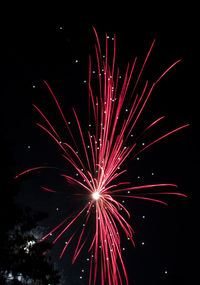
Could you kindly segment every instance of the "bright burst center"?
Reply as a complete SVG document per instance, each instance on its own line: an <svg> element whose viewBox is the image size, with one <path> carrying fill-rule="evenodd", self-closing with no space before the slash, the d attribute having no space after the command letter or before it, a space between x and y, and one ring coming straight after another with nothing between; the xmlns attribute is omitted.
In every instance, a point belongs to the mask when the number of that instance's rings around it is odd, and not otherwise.
<svg viewBox="0 0 200 285"><path fill-rule="evenodd" d="M92 196L94 200L98 200L100 198L100 194L98 192L94 192L92 195Z"/></svg>

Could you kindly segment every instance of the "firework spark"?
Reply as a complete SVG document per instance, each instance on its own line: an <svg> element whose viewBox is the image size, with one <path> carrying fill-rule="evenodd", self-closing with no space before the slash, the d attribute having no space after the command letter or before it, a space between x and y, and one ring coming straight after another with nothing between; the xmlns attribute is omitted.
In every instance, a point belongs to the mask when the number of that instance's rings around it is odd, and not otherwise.
<svg viewBox="0 0 200 285"><path fill-rule="evenodd" d="M37 106L33 105L45 121L46 125L36 124L56 142L62 152L63 157L76 171L76 177L65 174L61 174L73 187L78 185L80 192L73 195L77 197L86 196L87 204L80 210L64 220L40 240L43 241L54 233L58 234L53 241L54 245L65 233L68 239L60 255L61 259L69 244L78 235L72 262L73 264L85 245L89 243L88 250L91 254L89 284L96 284L97 279L101 279L101 284L116 285L124 283L128 284L128 278L122 255L120 231L124 232L127 238L134 244L134 230L122 214L121 209L130 217L129 211L118 201L118 197L123 197L146 200L166 205L168 203L156 198L152 198L153 195L176 195L186 197L186 195L176 192L163 191L158 193L156 189L167 187L177 188L177 185L168 183L137 186L133 187L129 181L119 183L119 179L127 170L123 167L128 158L136 158L139 154L166 137L188 126L188 124L179 127L159 137L141 149L136 151L137 139L165 117L159 118L147 126L137 138L130 143L130 136L135 135L134 128L155 87L159 82L180 60L176 61L162 73L156 81L151 84L147 80L139 93L137 86L155 42L153 41L138 76L134 76L137 59L135 58L132 65L128 64L122 83L120 84L119 69L115 67L116 47L116 37L113 38L113 51L112 64L109 64L108 47L108 38L106 33L105 42L105 53L103 57L99 39L96 31L93 27L96 38L96 43L95 47L99 86L98 90L94 89L91 79L91 57L89 57L89 79L88 83L89 97L89 128L87 132L83 130L75 109L73 109L74 116L80 138L76 138L49 84L44 81L52 96L63 119L72 142L64 142L61 137L43 113ZM83 228L69 236L67 229L84 220ZM30 169L18 174L16 178L22 175L46 167L42 166ZM94 230L93 234L88 237L88 232L92 222ZM136 84L129 91L133 76ZM43 187L42 189L55 194L56 191ZM147 192L150 188L152 192Z"/></svg>

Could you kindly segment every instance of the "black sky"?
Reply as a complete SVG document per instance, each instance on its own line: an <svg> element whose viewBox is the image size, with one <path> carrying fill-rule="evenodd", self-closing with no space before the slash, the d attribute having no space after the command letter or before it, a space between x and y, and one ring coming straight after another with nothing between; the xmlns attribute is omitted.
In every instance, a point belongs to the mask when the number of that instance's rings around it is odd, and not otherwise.
<svg viewBox="0 0 200 285"><path fill-rule="evenodd" d="M197 40L195 34L195 29L191 32L193 25L188 26L177 20L176 25L160 26L153 28L136 26L136 21L131 24L81 24L75 26L64 21L54 23L11 24L5 28L6 67L5 71L6 79L3 84L4 90L1 103L5 133L5 137L9 141L8 148L15 161L15 165L11 166L13 176L22 170L32 167L46 164L51 165L63 166L57 147L34 123L43 121L31 105L35 104L48 113L48 118L53 119L57 126L61 126L62 122L45 85L42 80L47 80L54 91L65 112L68 121L72 119L71 107L75 107L85 124L87 113L87 88L83 81L88 79L88 53L94 54L94 36L91 25L95 26L102 42L106 31L111 38L116 32L117 40L118 63L123 73L128 61L133 61L134 57L138 55L141 65L153 39L157 39L143 77L154 81L162 71L176 60L181 59L181 63L166 76L155 90L140 122L140 127L145 122L151 121L162 115L166 116L166 122L156 130L155 137L188 122L192 125L188 128L183 130L161 142L142 155L140 161L130 164L128 177L137 184L139 175L142 183L159 183L166 182L178 184L180 192L188 195L188 199L172 197L165 200L170 204L167 208L162 206L144 202L135 201L127 202L127 206L133 215L131 220L136 231L136 249L132 248L124 242L127 269L131 285L139 285L190 284L192 272L194 255L194 243L199 241L194 237L194 228L196 217L192 200L197 197L198 157L198 95L195 64ZM29 205L34 209L47 211L50 217L43 223L44 231L48 231L48 226L56 226L65 214L71 211L74 206L73 201L63 200L59 197L53 198L47 193L41 193L40 186L48 186L55 185L63 188L62 181L45 172L21 179L21 191L17 200L22 206ZM53 255L60 268L64 268L67 284L87 284L87 274L80 273L83 268L87 271L86 258L82 256L75 266L71 266L67 253L62 263L57 260L56 250ZM59 244L57 249L61 250L62 244ZM83 280L78 279L83 274ZM56 211L57 206L61 211Z"/></svg>

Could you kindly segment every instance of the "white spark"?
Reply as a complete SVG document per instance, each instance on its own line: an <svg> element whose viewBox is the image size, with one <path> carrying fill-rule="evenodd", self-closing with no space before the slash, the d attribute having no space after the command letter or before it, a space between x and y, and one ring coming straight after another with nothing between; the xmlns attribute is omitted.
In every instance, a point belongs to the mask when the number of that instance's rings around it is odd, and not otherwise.
<svg viewBox="0 0 200 285"><path fill-rule="evenodd" d="M100 196L98 192L94 192L92 195L93 199L97 200L101 197Z"/></svg>

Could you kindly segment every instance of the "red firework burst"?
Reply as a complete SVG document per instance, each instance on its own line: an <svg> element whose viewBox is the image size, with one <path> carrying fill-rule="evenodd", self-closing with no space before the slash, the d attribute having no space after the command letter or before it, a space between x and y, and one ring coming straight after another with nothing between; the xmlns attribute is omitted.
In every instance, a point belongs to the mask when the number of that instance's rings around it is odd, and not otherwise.
<svg viewBox="0 0 200 285"><path fill-rule="evenodd" d="M95 284L98 276L101 280L101 284L116 285L123 283L123 278L128 285L128 278L122 256L121 242L119 228L123 231L128 239L134 244L133 236L134 232L131 226L119 210L123 209L130 218L130 213L117 199L123 197L146 200L167 205L164 201L150 197L154 195L177 195L186 197L186 195L175 192L156 192L156 188L170 187L177 188L176 184L159 184L131 186L129 182L116 182L127 170L122 168L129 157L133 158L157 142L174 133L188 126L188 124L179 127L159 137L141 149L136 151L136 140L131 144L127 142L151 94L158 83L180 60L175 62L163 72L157 80L151 84L147 80L140 92L136 93L136 89L144 68L155 42L152 43L142 67L136 78L134 86L130 93L130 85L135 69L137 59L136 57L132 65L128 64L121 87L119 87L119 69L115 67L116 45L116 37L113 38L114 47L113 51L112 65L108 64L108 40L106 34L105 43L105 56L103 56L98 36L96 31L93 27L96 38L96 43L95 47L98 72L99 90L94 90L91 80L91 57L89 57L89 80L88 84L89 90L89 129L86 135L83 131L77 113L73 111L80 137L81 145L77 145L77 141L52 90L46 81L44 82L52 95L72 139L73 143L63 142L60 136L48 119L39 108L33 105L46 122L47 126L36 124L41 128L54 140L62 151L62 156L76 171L79 176L75 178L66 174L61 174L69 184L78 186L82 191L74 195L87 197L87 204L78 212L68 217L41 239L42 242L53 233L58 233L52 244L55 244L60 238L74 224L80 221L80 218L84 219L84 226L78 234L78 240L76 245L72 263L76 260L86 243L86 232L93 221L94 232L90 239L88 248L91 255L89 284ZM62 257L68 246L78 233L74 232L68 239L60 255ZM165 117L160 117L143 130L142 135ZM28 172L47 167L42 166L30 169L18 174L16 178ZM42 186L43 190L54 193L55 191ZM148 189L155 190L147 193Z"/></svg>

